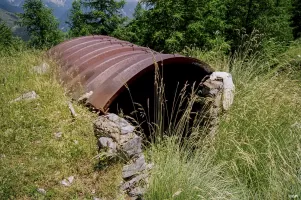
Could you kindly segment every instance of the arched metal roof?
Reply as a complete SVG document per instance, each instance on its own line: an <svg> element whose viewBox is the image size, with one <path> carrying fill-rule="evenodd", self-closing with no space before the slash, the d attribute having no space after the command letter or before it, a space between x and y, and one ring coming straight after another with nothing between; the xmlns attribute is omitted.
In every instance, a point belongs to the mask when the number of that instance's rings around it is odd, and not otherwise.
<svg viewBox="0 0 301 200"><path fill-rule="evenodd" d="M131 43L107 36L88 36L76 38L62 43L49 50L49 54L58 61L61 66L61 80L66 84L73 94L83 94L87 92L93 91L92 96L87 100L96 108L105 112L114 99L122 90L127 83L132 82L139 76L153 68L156 61L160 67L167 64L194 64L199 66L208 74L212 73L211 68L206 64L196 59L172 54L163 54L155 52L148 48L138 46Z"/></svg>

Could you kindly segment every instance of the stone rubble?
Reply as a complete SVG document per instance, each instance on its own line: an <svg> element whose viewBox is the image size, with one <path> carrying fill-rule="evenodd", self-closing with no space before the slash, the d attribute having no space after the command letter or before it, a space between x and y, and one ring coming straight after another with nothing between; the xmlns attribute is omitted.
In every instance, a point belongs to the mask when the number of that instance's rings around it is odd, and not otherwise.
<svg viewBox="0 0 301 200"><path fill-rule="evenodd" d="M71 114L74 118L77 117L77 114L71 102L67 102L69 110L70 110Z"/></svg>
<svg viewBox="0 0 301 200"><path fill-rule="evenodd" d="M42 188L38 188L37 191L37 192L41 194L46 195L46 190Z"/></svg>
<svg viewBox="0 0 301 200"><path fill-rule="evenodd" d="M204 94L206 98L208 103L209 103L208 118L210 118L209 131L209 136L213 138L215 136L219 123L219 115L223 112L221 111L226 111L230 109L231 105L233 104L235 87L233 83L232 77L230 73L224 72L215 72L210 75L210 78L203 82L203 88L202 90L203 96Z"/></svg>
<svg viewBox="0 0 301 200"><path fill-rule="evenodd" d="M36 93L35 91L30 91L32 92L28 92L23 94L17 98L9 102L10 103L12 103L17 102L23 100L33 100L38 98L39 97Z"/></svg>
<svg viewBox="0 0 301 200"><path fill-rule="evenodd" d="M57 139L62 137L63 133L61 132L57 132L55 133L54 134L55 138Z"/></svg>
<svg viewBox="0 0 301 200"><path fill-rule="evenodd" d="M137 136L135 136L127 142L124 143L121 147L123 152L126 152L129 157L133 157L133 156L141 154L142 150L142 138L136 135Z"/></svg>
<svg viewBox="0 0 301 200"><path fill-rule="evenodd" d="M93 91L92 91L85 93L85 94L80 97L79 97L77 101L82 104L87 104L89 98L93 95Z"/></svg>
<svg viewBox="0 0 301 200"><path fill-rule="evenodd" d="M67 187L71 186L71 184L72 184L74 180L74 176L71 176L66 179L63 179L61 182L61 184Z"/></svg>
<svg viewBox="0 0 301 200"><path fill-rule="evenodd" d="M142 151L142 138L135 134L135 127L130 124L129 122L115 114L108 114L103 116L99 116L94 123L94 128L95 134L98 138L98 144L100 152L105 152L111 155L113 154L117 157L124 157L129 162L123 167L122 172L123 181L120 187L121 190L125 193L132 199L138 199L142 197L145 192L147 186L149 174L149 170L152 168L153 164L146 163L145 158Z"/></svg>
<svg viewBox="0 0 301 200"><path fill-rule="evenodd" d="M109 154L116 154L117 152L117 146L115 142L113 142L113 139L105 137L100 137L98 141L99 142L98 144L99 148L103 149L107 149Z"/></svg>
<svg viewBox="0 0 301 200"><path fill-rule="evenodd" d="M137 175L142 172L146 169L146 165L147 165L145 161L144 155L141 155L139 158L134 161L134 163L127 165L124 166L122 172L122 176L125 180L126 179L135 175Z"/></svg>
<svg viewBox="0 0 301 200"><path fill-rule="evenodd" d="M50 68L49 64L45 63L42 63L42 64L38 66L34 66L33 69L34 72L38 74L44 74L48 72Z"/></svg>

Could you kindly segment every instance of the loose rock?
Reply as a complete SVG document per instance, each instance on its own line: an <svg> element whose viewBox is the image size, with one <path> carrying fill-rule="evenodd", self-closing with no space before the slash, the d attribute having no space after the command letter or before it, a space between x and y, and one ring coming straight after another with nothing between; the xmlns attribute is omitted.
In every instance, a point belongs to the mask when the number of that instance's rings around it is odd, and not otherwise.
<svg viewBox="0 0 301 200"><path fill-rule="evenodd" d="M146 174L143 174L139 175L128 181L124 183L121 187L122 190L126 190L130 188L132 188L140 182L140 181L148 178L148 174L144 173Z"/></svg>
<svg viewBox="0 0 301 200"><path fill-rule="evenodd" d="M137 187L133 189L129 192L129 195L132 197L137 197L137 198L141 196L145 193L146 189L145 188Z"/></svg>
<svg viewBox="0 0 301 200"><path fill-rule="evenodd" d="M105 137L101 137L100 139L99 137L98 143L99 141L99 146L100 148L104 148L108 149L108 153L113 154L117 153L117 146L115 142L112 142L114 141L110 138Z"/></svg>
<svg viewBox="0 0 301 200"><path fill-rule="evenodd" d="M120 189L128 195L129 195L129 199L139 199L145 191L145 189L147 186L149 171L152 168L153 164L147 164L144 157L142 150L142 138L135 134L135 127L125 120L117 115L113 114L109 114L107 115L98 117L98 118L94 123L94 128L95 134L98 138L98 145L101 152L106 151L106 153L110 153L114 152L113 156L120 157L126 157L126 158L130 164L124 166L122 171L123 181L121 184Z"/></svg>
<svg viewBox="0 0 301 200"><path fill-rule="evenodd" d="M124 119L115 114L108 114L107 116L109 120L110 120L116 124L118 125L118 127L123 135L130 133L132 133L135 129L135 127L133 126L128 122Z"/></svg>
<svg viewBox="0 0 301 200"><path fill-rule="evenodd" d="M71 113L73 117L77 117L77 113L76 113L74 108L71 102L68 102L68 106Z"/></svg>
<svg viewBox="0 0 301 200"><path fill-rule="evenodd" d="M133 126L128 122L124 119L115 114L107 114L107 115L99 117L99 118L95 123L96 127L100 130L98 131L107 130L104 132L110 132L109 134L113 133L116 134L116 131L120 136L120 134L123 135L130 133L132 133L135 129L135 127ZM106 129L110 129L109 131Z"/></svg>
<svg viewBox="0 0 301 200"><path fill-rule="evenodd" d="M103 137L110 137L114 139L114 141L119 141L120 135L120 131L116 124L114 123L104 116L101 116L97 118L97 119L94 123L94 127L95 135L97 135Z"/></svg>
<svg viewBox="0 0 301 200"><path fill-rule="evenodd" d="M142 138L136 135L136 136L129 141L122 145L122 151L124 151L127 155L131 157L132 156L139 155L142 151Z"/></svg>
<svg viewBox="0 0 301 200"><path fill-rule="evenodd" d="M61 181L61 184L67 187L71 186L71 184L72 184L74 180L74 176L72 176L68 177L68 178Z"/></svg>
<svg viewBox="0 0 301 200"><path fill-rule="evenodd" d="M61 132L56 132L58 133L54 133L54 135L57 139L62 137L63 133Z"/></svg>
<svg viewBox="0 0 301 200"><path fill-rule="evenodd" d="M46 190L42 188L38 188L37 191L38 192L41 194L46 195Z"/></svg>
<svg viewBox="0 0 301 200"><path fill-rule="evenodd" d="M47 63L43 63L39 66L35 66L33 67L33 71L38 74L44 74L48 72L50 67L49 66Z"/></svg>
<svg viewBox="0 0 301 200"><path fill-rule="evenodd" d="M79 103L86 104L89 98L92 96L93 92L94 91L89 91L91 92L86 93L79 98L78 101Z"/></svg>
<svg viewBox="0 0 301 200"><path fill-rule="evenodd" d="M23 94L19 97L9 102L12 103L17 102L23 100L33 100L38 98L38 96L35 91L30 91L32 92L25 93Z"/></svg>
<svg viewBox="0 0 301 200"><path fill-rule="evenodd" d="M139 174L141 172L146 169L146 164L145 160L144 155L141 155L135 162L129 165L124 166L122 172L122 177L125 179L131 177L131 176Z"/></svg>

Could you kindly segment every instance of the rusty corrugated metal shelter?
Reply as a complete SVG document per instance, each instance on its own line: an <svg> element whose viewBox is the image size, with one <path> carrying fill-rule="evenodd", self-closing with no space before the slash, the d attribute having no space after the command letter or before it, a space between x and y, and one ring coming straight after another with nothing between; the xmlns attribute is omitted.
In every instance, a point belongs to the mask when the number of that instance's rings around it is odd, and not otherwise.
<svg viewBox="0 0 301 200"><path fill-rule="evenodd" d="M104 112L117 100L121 103L125 101L117 97L124 95L125 85L132 89L138 99L151 96L153 92L151 88L154 84L153 74L154 74L155 63L163 69L166 80L171 85L177 85L177 82L196 82L200 83L204 76L211 74L213 72L208 65L199 60L179 55L157 53L148 48L138 46L131 43L107 36L89 36L76 38L62 43L49 50L49 54L59 62L61 66L61 79L70 90L73 95L77 97L88 92L93 91L93 95L88 100L94 107ZM174 94L175 87L169 87L170 95Z"/></svg>

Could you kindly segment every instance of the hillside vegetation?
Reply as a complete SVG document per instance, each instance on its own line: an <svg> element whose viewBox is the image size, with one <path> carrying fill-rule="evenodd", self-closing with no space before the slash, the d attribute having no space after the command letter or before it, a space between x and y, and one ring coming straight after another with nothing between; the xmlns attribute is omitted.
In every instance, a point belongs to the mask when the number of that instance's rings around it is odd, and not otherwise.
<svg viewBox="0 0 301 200"><path fill-rule="evenodd" d="M70 113L67 102L71 100L66 96L63 88L55 78L55 66L49 60L44 57L43 52L23 49L22 51L12 51L11 55L6 52L0 52L0 120L0 199L82 199L100 196L114 199L121 176L121 165L113 165L102 172L97 170L97 155L96 140L93 132L92 121L97 117L84 108L76 104L73 104L78 116L75 120ZM51 63L51 71L44 75L36 74L32 68L44 62ZM39 99L9 103L24 93L34 91L38 94ZM74 183L69 187L65 187L60 181L74 175ZM41 194L38 189L46 190L46 195ZM54 135L59 132L63 133L61 137Z"/></svg>
<svg viewBox="0 0 301 200"><path fill-rule="evenodd" d="M226 70L230 68L236 85L235 101L230 111L222 115L217 134L214 139L205 137L200 140L192 137L182 142L181 138L189 117L189 113L191 108L187 107L187 114L181 118L186 122L177 127L171 127L172 137L168 137L164 140L154 143L150 152L150 156L156 165L149 191L146 195L147 199L284 199L299 198L301 194L300 163L301 159L300 154L301 126L300 127L301 91L300 71L301 63L301 44L297 42L291 46L288 51L280 55L275 59L261 55L245 56L248 52L243 52L230 59L216 52L203 52L196 49L188 51L190 54L204 60L211 61L216 69ZM195 130L199 134L206 132L206 128L195 127L191 131L191 135L195 134ZM273 62L277 63L277 67L267 70Z"/></svg>
<svg viewBox="0 0 301 200"><path fill-rule="evenodd" d="M9 12L0 8L0 22L3 21L9 27L10 27L14 35L19 37L25 40L28 40L29 38L28 34L27 34L25 29L17 25L17 23L19 19L17 15L15 13Z"/></svg>
<svg viewBox="0 0 301 200"><path fill-rule="evenodd" d="M145 199L285 199L292 195L301 195L300 168L301 113L301 84L300 80L301 48L300 42L295 42L287 51L274 58L265 57L259 55L240 57L246 53L230 58L218 52L206 52L196 49L186 49L185 53L212 63L214 68L226 70L231 67L236 86L235 102L229 112L223 114L215 140L206 137L199 140L190 137L182 143L180 139L189 118L189 106L187 114L183 116L184 122L170 130L171 135L163 140L156 140L146 151L149 159L155 163L148 192ZM84 108L74 103L78 117L74 119L71 115L66 102L70 101L63 88L55 78L56 65L47 59L41 51L23 49L11 52L1 52L0 66L1 72L1 105L0 178L0 196L4 199L79 199L96 197L117 198L120 179L121 165L113 164L102 170L97 170L97 158L96 139L93 133L92 122L96 117ZM35 91L40 97L35 100L10 103L10 101L29 91ZM51 71L43 75L34 73L33 67L46 61L52 65ZM75 176L74 183L69 187L64 187L60 181L70 176ZM206 130L196 126L194 132L201 134ZM38 192L39 187L47 191L46 196ZM266 70L272 63L276 63L272 69ZM55 137L57 132L62 132L62 137Z"/></svg>
<svg viewBox="0 0 301 200"><path fill-rule="evenodd" d="M86 35L97 34L109 35L150 47L156 50L171 53L176 52L205 61L218 71L226 71L232 74L236 88L234 103L229 111L220 114L220 121L215 137L208 137L207 123L202 118L194 121L195 125L189 126L192 106L200 97L194 93L184 95L185 91L175 97L187 102L180 111L180 118L174 126L162 127L163 122L159 120L153 126L152 141L146 142L145 153L149 163L154 163L148 189L144 195L144 199L174 199L178 200L199 199L301 199L301 193L301 48L300 1L248 0L208 0L143 0L137 6L131 22L120 13L126 2L110 0L74 0L69 19L70 31L66 34L62 33L52 11L39 0L25 0L24 13L20 15L20 23L28 32L30 36L29 42L24 42L13 36L11 29L0 21L0 138L0 199L91 199L97 197L107 199L124 199L119 192L122 166L119 162L105 163L97 156L96 139L93 132L92 122L97 116L73 101L78 117L72 117L68 108L67 101L71 101L57 79L56 64L44 56L45 52L53 46L69 38ZM40 97L30 101L10 102L23 94L34 90ZM156 119L162 119L166 116L162 108L164 97L158 95L155 101L160 108L155 108ZM38 74L33 71L33 66L40 65L44 62L50 63L51 70L45 74ZM74 180L70 187L65 187L60 181L72 176Z"/></svg>

